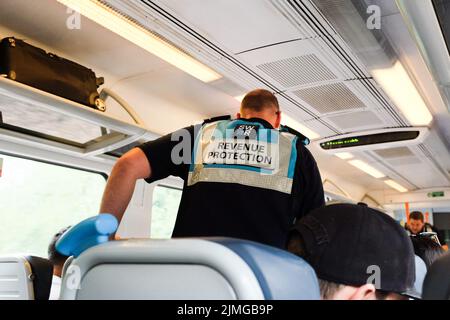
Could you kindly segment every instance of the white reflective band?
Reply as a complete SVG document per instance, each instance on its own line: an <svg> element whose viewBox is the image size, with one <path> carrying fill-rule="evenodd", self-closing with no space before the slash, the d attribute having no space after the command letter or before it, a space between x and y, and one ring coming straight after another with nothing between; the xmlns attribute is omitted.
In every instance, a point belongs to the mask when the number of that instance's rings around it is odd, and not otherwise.
<svg viewBox="0 0 450 320"><path fill-rule="evenodd" d="M293 179L286 178L286 175L280 172L276 174L264 174L256 172L230 168L203 168L200 164L194 171L189 173L188 178L188 187L199 182L230 183L234 183L242 185L261 188L291 194L292 189Z"/></svg>

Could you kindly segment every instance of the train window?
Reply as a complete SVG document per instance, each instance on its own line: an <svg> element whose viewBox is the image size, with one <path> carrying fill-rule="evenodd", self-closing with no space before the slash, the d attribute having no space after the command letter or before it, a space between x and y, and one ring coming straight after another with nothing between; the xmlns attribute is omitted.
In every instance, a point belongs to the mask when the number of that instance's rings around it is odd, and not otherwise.
<svg viewBox="0 0 450 320"><path fill-rule="evenodd" d="M66 226L73 225L86 218L97 214L106 181L102 174L26 159L9 156L0 154L3 161L3 167L0 178L0 255L21 253L30 254L46 257L48 245L53 235Z"/></svg>
<svg viewBox="0 0 450 320"><path fill-rule="evenodd" d="M152 215L151 226L151 238L160 239L166 239L171 237L173 230L181 198L182 190L177 188L159 185L154 188L153 197Z"/></svg>

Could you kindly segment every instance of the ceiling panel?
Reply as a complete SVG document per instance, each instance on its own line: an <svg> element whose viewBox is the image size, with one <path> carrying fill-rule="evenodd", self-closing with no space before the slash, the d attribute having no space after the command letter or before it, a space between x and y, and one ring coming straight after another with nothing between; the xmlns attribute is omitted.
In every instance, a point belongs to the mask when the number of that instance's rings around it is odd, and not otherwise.
<svg viewBox="0 0 450 320"><path fill-rule="evenodd" d="M428 188L445 186L449 186L449 180L433 160L433 156L423 151L427 149L423 144L407 147L400 147L374 150L367 153L373 155L402 177L419 188Z"/></svg>
<svg viewBox="0 0 450 320"><path fill-rule="evenodd" d="M236 54L237 53L259 47L295 39L311 37L313 35L305 33L303 34L290 23L269 1L259 0L216 0L212 1L196 0L160 0L155 2L169 9L177 16L183 17L183 20L196 29L201 34L216 43Z"/></svg>
<svg viewBox="0 0 450 320"><path fill-rule="evenodd" d="M386 160L387 162L388 163L395 167L403 166L404 165L421 164L423 163L419 158L415 157L402 157L404 158L392 159Z"/></svg>
<svg viewBox="0 0 450 320"><path fill-rule="evenodd" d="M384 123L374 112L370 111L361 111L357 112L352 112L340 115L329 117L326 119L331 122L344 131L348 132L349 131L354 131L359 128L364 128L364 130L374 128L378 128L384 125Z"/></svg>
<svg viewBox="0 0 450 320"><path fill-rule="evenodd" d="M404 161L398 165L394 167L396 172L402 175L415 185L420 188L426 188L448 186L448 180L443 177L441 173L432 165L426 165L425 167L423 163L413 163L409 164Z"/></svg>
<svg viewBox="0 0 450 320"><path fill-rule="evenodd" d="M238 55L239 59L256 69L264 76L285 89L295 88L300 86L310 86L316 83L350 79L354 77L351 71L342 63L334 57L326 54L323 41L319 39L307 39L283 43L250 51Z"/></svg>

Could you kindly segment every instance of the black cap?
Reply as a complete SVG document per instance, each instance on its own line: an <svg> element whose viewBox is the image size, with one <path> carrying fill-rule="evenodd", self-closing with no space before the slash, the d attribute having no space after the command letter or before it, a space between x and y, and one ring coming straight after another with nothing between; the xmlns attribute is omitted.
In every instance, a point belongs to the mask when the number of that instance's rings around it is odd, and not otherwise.
<svg viewBox="0 0 450 320"><path fill-rule="evenodd" d="M416 296L413 291L415 276L415 257L412 244L407 234L397 222L386 214L365 205L341 204L335 204L315 209L297 222L294 229L300 233L305 251L304 257L312 266L320 279L350 286L360 286L367 283L375 269L379 270L380 280L377 289L385 291Z"/></svg>

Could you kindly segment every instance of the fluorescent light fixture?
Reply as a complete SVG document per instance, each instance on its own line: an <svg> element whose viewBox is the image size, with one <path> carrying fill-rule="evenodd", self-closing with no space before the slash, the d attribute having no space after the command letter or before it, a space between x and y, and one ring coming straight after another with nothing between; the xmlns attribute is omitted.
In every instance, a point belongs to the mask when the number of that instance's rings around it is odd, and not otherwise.
<svg viewBox="0 0 450 320"><path fill-rule="evenodd" d="M400 192L407 192L408 190L401 185L396 182L393 180L389 179L384 181L387 185L396 190Z"/></svg>
<svg viewBox="0 0 450 320"><path fill-rule="evenodd" d="M282 124L286 125L298 131L307 137L311 140L317 139L321 136L320 135L303 125L286 114L282 113L281 115L282 119Z"/></svg>
<svg viewBox="0 0 450 320"><path fill-rule="evenodd" d="M381 178L386 176L381 172L363 161L359 160L352 160L347 162L351 163L350 164L359 169L372 176L376 178Z"/></svg>
<svg viewBox="0 0 450 320"><path fill-rule="evenodd" d="M334 155L340 158L341 159L346 160L354 158L353 154L346 152L342 152L340 153L335 153Z"/></svg>
<svg viewBox="0 0 450 320"><path fill-rule="evenodd" d="M244 95L235 96L234 98L240 102L242 102L242 101L246 94L242 94Z"/></svg>
<svg viewBox="0 0 450 320"><path fill-rule="evenodd" d="M204 82L210 82L221 78L222 76L208 67L178 49L172 45L162 40L147 30L135 23L127 19L105 5L95 0L57 0L57 1L106 28L127 40L144 49L174 66Z"/></svg>
<svg viewBox="0 0 450 320"><path fill-rule="evenodd" d="M429 125L433 118L425 103L411 79L404 68L400 61L397 61L392 67L383 69L374 70L371 72L375 80L379 84L394 103L401 111L412 125L417 126L425 126Z"/></svg>

